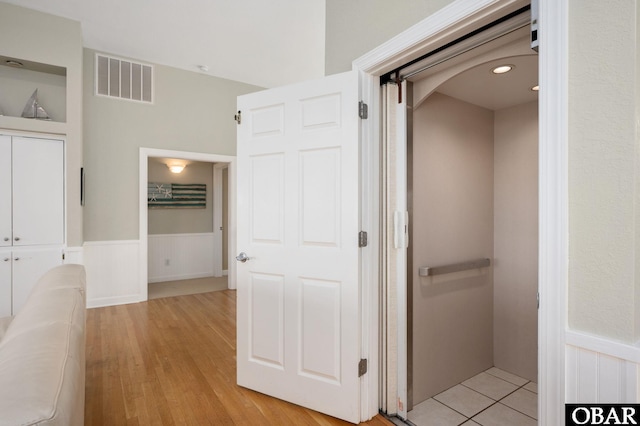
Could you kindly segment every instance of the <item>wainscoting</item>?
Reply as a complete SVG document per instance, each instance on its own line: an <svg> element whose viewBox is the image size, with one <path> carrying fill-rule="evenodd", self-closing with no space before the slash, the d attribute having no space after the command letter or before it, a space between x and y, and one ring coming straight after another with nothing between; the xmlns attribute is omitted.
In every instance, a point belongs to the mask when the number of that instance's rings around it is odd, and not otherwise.
<svg viewBox="0 0 640 426"><path fill-rule="evenodd" d="M208 277L214 276L214 233L191 233L189 234L165 234L148 236L148 283Z"/></svg>
<svg viewBox="0 0 640 426"><path fill-rule="evenodd" d="M579 333L568 331L566 335L566 403L638 403L640 396L640 348Z"/></svg>
<svg viewBox="0 0 640 426"><path fill-rule="evenodd" d="M143 300L140 289L140 261L139 257L140 245L138 240L128 240L124 241L107 241L85 242L83 254L87 277L87 308L108 306L139 302Z"/></svg>

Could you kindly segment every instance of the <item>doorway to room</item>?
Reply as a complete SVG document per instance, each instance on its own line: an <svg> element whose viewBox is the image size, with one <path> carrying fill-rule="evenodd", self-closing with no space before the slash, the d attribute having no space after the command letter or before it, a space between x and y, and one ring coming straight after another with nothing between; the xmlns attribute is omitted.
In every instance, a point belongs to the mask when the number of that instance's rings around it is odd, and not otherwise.
<svg viewBox="0 0 640 426"><path fill-rule="evenodd" d="M228 237L235 233L235 171L235 157L210 154L140 148L140 227L141 263L140 290L144 300L153 297L149 292L150 285L167 282L165 290L158 287L160 296L195 293L220 288L235 288L235 262L229 262L229 256L234 250L235 240ZM160 184L161 188L156 191L173 191L167 184L186 184L190 186L177 188L181 192L204 191L204 195L188 202L199 204L197 209L163 208L156 210L149 207L150 184ZM171 165L179 165L193 172L187 180L176 178L168 171ZM172 197L175 204L183 204L184 198ZM191 214L187 217L179 214L188 210Z"/></svg>
<svg viewBox="0 0 640 426"><path fill-rule="evenodd" d="M228 166L223 164L159 157L151 157L148 164L148 231L149 299L199 293L227 289L228 258L228 211Z"/></svg>

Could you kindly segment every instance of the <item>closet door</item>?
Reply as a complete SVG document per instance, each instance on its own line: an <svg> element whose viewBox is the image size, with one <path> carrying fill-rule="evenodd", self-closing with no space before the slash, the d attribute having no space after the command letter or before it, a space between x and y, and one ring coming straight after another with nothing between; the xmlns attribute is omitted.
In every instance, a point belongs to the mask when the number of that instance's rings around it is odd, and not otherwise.
<svg viewBox="0 0 640 426"><path fill-rule="evenodd" d="M18 137L13 137L13 246L44 245L62 244L64 240L64 166L63 142L59 140Z"/></svg>
<svg viewBox="0 0 640 426"><path fill-rule="evenodd" d="M11 144L11 136L0 135L0 247L12 246L12 208L11 195L12 187Z"/></svg>

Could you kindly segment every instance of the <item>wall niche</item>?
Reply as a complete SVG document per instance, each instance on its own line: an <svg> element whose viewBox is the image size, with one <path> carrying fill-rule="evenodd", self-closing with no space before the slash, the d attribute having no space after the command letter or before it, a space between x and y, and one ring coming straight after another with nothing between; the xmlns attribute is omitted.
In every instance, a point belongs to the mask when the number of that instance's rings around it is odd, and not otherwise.
<svg viewBox="0 0 640 426"><path fill-rule="evenodd" d="M63 67L46 64L15 58L0 55L0 116L21 118L24 108L35 90L38 90L38 102L46 111L52 122L66 123L67 70ZM24 120L35 120L30 118L24 118Z"/></svg>

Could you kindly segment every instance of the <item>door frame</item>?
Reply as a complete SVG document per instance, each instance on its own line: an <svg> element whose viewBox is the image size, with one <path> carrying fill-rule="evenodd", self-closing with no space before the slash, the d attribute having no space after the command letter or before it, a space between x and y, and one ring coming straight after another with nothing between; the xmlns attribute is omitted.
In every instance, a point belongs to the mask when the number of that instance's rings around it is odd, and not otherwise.
<svg viewBox="0 0 640 426"><path fill-rule="evenodd" d="M228 167L228 212L229 223L228 228L229 242L228 253L230 258L228 262L228 276L229 288L235 288L236 276L236 264L230 260L235 250L235 231L236 227L235 216L236 205L235 186L235 177L236 157L232 156L182 151L148 148L140 147L139 152L139 276L139 301L148 301L148 216L147 197L148 175L148 159L155 157L172 158L211 163L226 163Z"/></svg>
<svg viewBox="0 0 640 426"><path fill-rule="evenodd" d="M214 276L219 277L223 276L225 270L223 270L223 233L228 230L224 230L223 215L223 206L224 208L223 197L224 188L223 181L223 170L229 167L228 163L215 163L213 166L213 222L214 244L214 257L213 262Z"/></svg>
<svg viewBox="0 0 640 426"><path fill-rule="evenodd" d="M568 64L568 0L538 0L540 49L539 56L539 190L539 247L538 382L539 391L538 420L541 424L562 424L564 416L565 388L565 332L567 325L568 251ZM363 229L370 225L370 244L377 249L379 244L379 228L380 176L378 151L381 125L379 76L399 66L529 3L525 0L457 0L385 43L354 61L352 67L360 73L362 98L369 106L370 120L363 120L362 175L363 193L370 196L363 198ZM370 371L363 380L362 407L363 419L376 415L378 407L378 351L379 333L378 312L379 294L371 288L377 280L379 266L374 254L363 253L363 283L373 283L363 286L363 351L369 351Z"/></svg>

